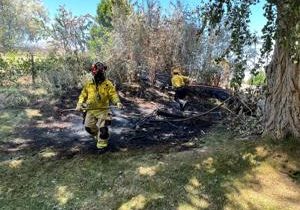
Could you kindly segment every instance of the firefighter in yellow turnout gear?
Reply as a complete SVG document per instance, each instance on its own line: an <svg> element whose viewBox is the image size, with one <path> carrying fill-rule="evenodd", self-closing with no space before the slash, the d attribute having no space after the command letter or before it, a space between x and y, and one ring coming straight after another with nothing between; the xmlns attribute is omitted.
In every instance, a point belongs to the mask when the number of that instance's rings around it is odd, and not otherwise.
<svg viewBox="0 0 300 210"><path fill-rule="evenodd" d="M109 106L110 102L111 102L121 109L123 106L120 101L119 97L115 88L111 81L105 78L105 72L107 68L103 63L97 62L92 68L93 80L85 84L81 92L76 108L76 110L81 111L85 108L92 110L87 110L84 123L85 128L87 132L94 136L97 140L97 149L103 149L108 146L109 132L108 127L111 123L111 116L109 112Z"/></svg>
<svg viewBox="0 0 300 210"><path fill-rule="evenodd" d="M171 78L172 85L174 88L178 88L186 86L189 82L189 77L188 77L181 75L181 72L179 67L175 68L173 70L172 80Z"/></svg>
<svg viewBox="0 0 300 210"><path fill-rule="evenodd" d="M172 76L171 80L172 86L173 87L175 91L175 95L174 100L180 105L180 109L183 111L185 106L187 102L188 101L184 100L188 93L188 90L186 86L187 86L190 81L189 77L183 76L181 73L181 68L179 67L174 67L172 70Z"/></svg>

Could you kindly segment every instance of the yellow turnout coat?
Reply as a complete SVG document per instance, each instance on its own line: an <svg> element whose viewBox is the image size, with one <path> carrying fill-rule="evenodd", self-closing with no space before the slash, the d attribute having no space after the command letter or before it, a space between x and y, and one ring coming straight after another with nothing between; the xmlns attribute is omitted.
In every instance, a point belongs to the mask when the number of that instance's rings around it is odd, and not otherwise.
<svg viewBox="0 0 300 210"><path fill-rule="evenodd" d="M84 103L86 104L88 109L95 109L100 108L107 107L106 109L92 110L88 111L96 117L108 111L109 104L111 101L114 105L120 102L120 100L114 85L113 86L112 82L107 79L106 79L100 84L96 85L94 81L90 81L84 85L84 86L79 97L79 99L77 105L81 105Z"/></svg>
<svg viewBox="0 0 300 210"><path fill-rule="evenodd" d="M188 84L189 80L189 77L184 76L179 74L175 74L174 76L173 74L171 81L173 88L179 88L184 86Z"/></svg>

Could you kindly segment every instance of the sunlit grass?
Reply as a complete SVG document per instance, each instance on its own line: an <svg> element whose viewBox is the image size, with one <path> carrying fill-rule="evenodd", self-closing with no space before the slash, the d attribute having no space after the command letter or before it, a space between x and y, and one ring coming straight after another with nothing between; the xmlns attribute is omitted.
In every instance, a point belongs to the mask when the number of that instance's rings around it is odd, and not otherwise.
<svg viewBox="0 0 300 210"><path fill-rule="evenodd" d="M40 117L43 115L39 112L41 111L37 109L25 109L26 116L30 119L34 118L35 117Z"/></svg>
<svg viewBox="0 0 300 210"><path fill-rule="evenodd" d="M16 159L18 160L13 160L5 161L0 164L1 167L1 165L5 165L7 166L11 169L19 169L21 167L24 160L22 159Z"/></svg>
<svg viewBox="0 0 300 210"><path fill-rule="evenodd" d="M71 158L57 158L58 151L53 148L49 148L39 152L34 156L30 153L0 162L0 209L119 209L123 210L136 209L176 209L180 210L195 209L296 209L300 204L300 187L297 176L292 173L299 171L300 143L291 138L281 142L260 139L253 141L242 141L232 138L226 131L218 129L211 134L204 137L201 141L205 144L195 139L195 144L200 146L191 150L180 152L165 151L165 153L156 154L153 150L110 153L100 155L92 154L79 154ZM14 128L24 120L29 120L27 113L8 110L0 117L0 121L9 127ZM25 143L29 140L16 138L15 143Z"/></svg>
<svg viewBox="0 0 300 210"><path fill-rule="evenodd" d="M158 166L146 167L142 167L142 166L138 168L138 173L143 176L150 176L150 177L155 175L156 174L158 170Z"/></svg>
<svg viewBox="0 0 300 210"><path fill-rule="evenodd" d="M57 152L53 151L55 150L50 149L46 149L46 150L40 152L39 155L41 157L47 159L48 158L52 158L56 156L57 156Z"/></svg>
<svg viewBox="0 0 300 210"><path fill-rule="evenodd" d="M73 193L69 191L67 186L59 186L57 187L56 187L54 196L55 198L58 202L60 206L64 206L71 198L72 200L73 194Z"/></svg>
<svg viewBox="0 0 300 210"><path fill-rule="evenodd" d="M286 175L275 169L268 164L266 162L260 166L254 169L251 173L246 175L242 178L238 180L234 181L233 186L240 190L237 192L233 192L228 195L229 201L234 204L238 203L242 209L295 209L300 209L299 203L300 201L300 194L299 185L295 185ZM229 204L226 209L234 209L234 205Z"/></svg>
<svg viewBox="0 0 300 210"><path fill-rule="evenodd" d="M122 206L118 209L121 210L135 210L133 209L137 210L144 209L145 205L146 205L147 201L146 197L143 195L139 195L137 196L136 196L132 198L127 202L121 205Z"/></svg>

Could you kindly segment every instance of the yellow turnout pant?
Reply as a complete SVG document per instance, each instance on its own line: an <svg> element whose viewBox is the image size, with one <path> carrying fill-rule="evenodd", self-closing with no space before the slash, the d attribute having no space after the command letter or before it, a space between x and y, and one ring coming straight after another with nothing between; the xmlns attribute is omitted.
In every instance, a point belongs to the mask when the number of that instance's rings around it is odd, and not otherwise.
<svg viewBox="0 0 300 210"><path fill-rule="evenodd" d="M111 123L112 118L110 113L107 111L102 111L98 113L96 113L88 111L85 118L85 123L84 125L86 129L89 133L97 138L97 146L98 148L102 148L107 147L108 143L109 135L108 127Z"/></svg>

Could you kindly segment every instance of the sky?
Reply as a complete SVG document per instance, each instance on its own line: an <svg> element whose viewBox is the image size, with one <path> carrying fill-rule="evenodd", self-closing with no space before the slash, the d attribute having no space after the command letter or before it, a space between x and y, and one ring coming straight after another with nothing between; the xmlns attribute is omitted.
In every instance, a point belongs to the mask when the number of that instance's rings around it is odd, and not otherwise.
<svg viewBox="0 0 300 210"><path fill-rule="evenodd" d="M57 12L56 12L59 7L59 5L65 5L67 9L71 11L74 15L83 15L88 13L95 16L96 12L97 6L100 1L101 0L41 0L43 1L45 6L48 10L50 15L50 17L54 17ZM251 11L252 13L250 27L252 31L260 32L266 21L265 17L263 15L263 6L265 2L265 0L261 0L259 4L256 5L251 7ZM188 5L188 7L192 8L196 6L200 0L185 0L184 3ZM167 11L169 4L170 0L160 0L162 8Z"/></svg>

